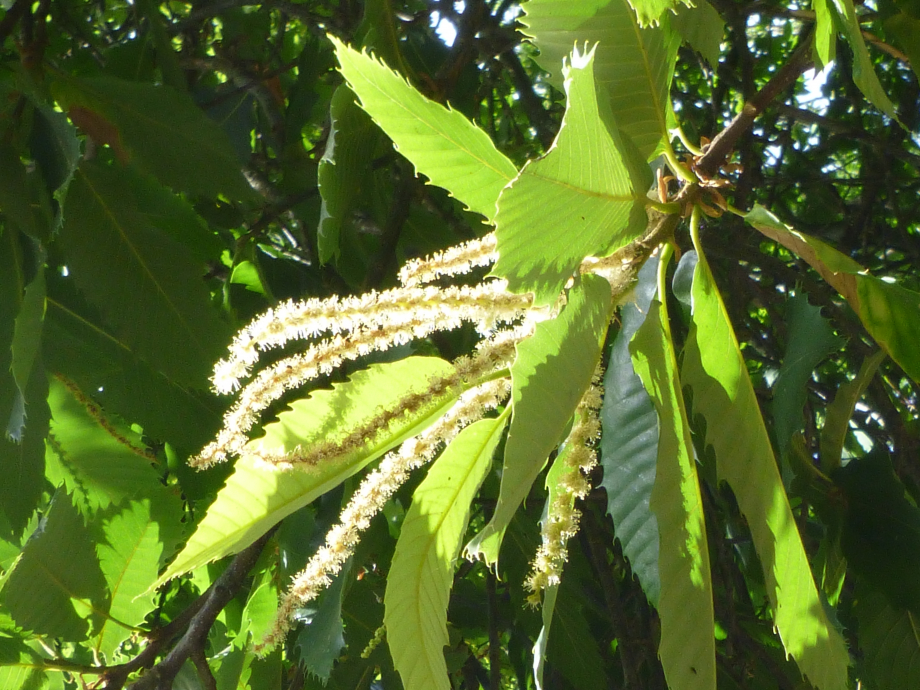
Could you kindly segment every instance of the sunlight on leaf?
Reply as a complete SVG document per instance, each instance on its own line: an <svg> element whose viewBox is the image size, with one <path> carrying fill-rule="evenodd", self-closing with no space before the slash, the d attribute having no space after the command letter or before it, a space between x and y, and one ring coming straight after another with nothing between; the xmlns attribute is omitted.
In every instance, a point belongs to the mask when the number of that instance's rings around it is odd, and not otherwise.
<svg viewBox="0 0 920 690"><path fill-rule="evenodd" d="M660 594L657 606L661 622L660 658L669 686L683 690L696 688L715 690L716 681L714 620L707 537L690 429L683 401L666 308L657 299L651 303L647 317L633 339L630 348L636 372L653 400L658 414L660 435L655 483L652 492L650 506L656 515L660 534L659 559Z"/></svg>
<svg viewBox="0 0 920 690"><path fill-rule="evenodd" d="M441 416L456 399L454 391L430 402L415 413L394 421L383 436L330 462L324 462L308 471L274 471L245 454L237 461L233 473L184 549L156 585L224 556L240 551L282 519L330 490L405 439L416 434ZM378 410L414 391L424 390L430 378L449 373L454 367L439 358L411 357L394 363L373 365L352 375L349 381L335 385L332 390L318 390L306 398L292 403L290 409L280 414L277 422L266 425L264 437L249 442L274 449L281 448L289 451L318 439L330 439L376 414Z"/></svg>
<svg viewBox="0 0 920 690"><path fill-rule="evenodd" d="M818 239L805 235L785 225L763 207L757 206L744 217L752 225L764 234L798 255L810 265L849 302L870 335L913 380L920 382L920 353L916 346L920 339L920 293L899 286L869 275L862 266Z"/></svg>
<svg viewBox="0 0 920 690"><path fill-rule="evenodd" d="M533 336L517 344L517 357L511 369L513 415L506 444L499 497L492 519L466 547L467 557L480 557L489 565L497 564L502 540L509 523L545 464L549 454L561 440L578 403L589 385L599 358L608 323L611 296L609 283L597 276L587 275L569 291L567 304L556 319L539 323Z"/></svg>
<svg viewBox="0 0 920 690"><path fill-rule="evenodd" d="M507 414L495 419L482 420L463 430L434 464L413 495L412 504L403 523L388 577L385 599L385 623L389 648L406 690L451 690L443 650L448 643L447 610L456 559L468 524L471 502L490 468L493 455L507 421Z"/></svg>
<svg viewBox="0 0 920 690"><path fill-rule="evenodd" d="M489 137L459 112L445 107L426 98L397 74L375 58L347 47L333 36L329 37L335 46L342 74L361 101L361 105L393 141L396 147L431 183L444 188L471 209L491 220L495 214L495 204L501 190L517 173L515 166L497 150Z"/></svg>
<svg viewBox="0 0 920 690"><path fill-rule="evenodd" d="M669 90L673 74L678 44L667 27L668 17L664 16L662 26L641 29L635 13L625 0L530 0L522 5L525 13L521 19L527 33L541 52L536 61L550 74L551 84L563 92L563 59L569 57L574 44L580 49L586 44L590 49L596 42L595 75L600 99L608 103L618 127L624 135L632 140L645 159L653 158L668 135L667 113L669 106Z"/></svg>
<svg viewBox="0 0 920 690"><path fill-rule="evenodd" d="M692 287L693 309L691 329L684 354L682 383L693 388L693 415L702 415L706 421L706 441L715 451L719 479L728 482L750 527L755 549L763 566L765 580L777 630L786 652L794 658L802 672L820 690L838 690L846 686L849 656L843 639L827 618L813 578L808 560L784 488L744 360L700 245L694 243L699 256Z"/></svg>
<svg viewBox="0 0 920 690"><path fill-rule="evenodd" d="M106 584L95 553L94 545L81 516L73 506L67 493L59 489L56 493L41 529L28 542L0 594L0 601L18 625L25 629L70 641L87 639L91 629L99 624L101 612L106 608Z"/></svg>
<svg viewBox="0 0 920 690"><path fill-rule="evenodd" d="M595 49L585 54L574 52L566 69L567 108L559 134L548 154L525 165L517 179L502 194L496 219L496 233L499 258L491 274L507 279L512 292L534 292L537 306L551 304L585 256L607 256L637 237L647 226L646 193L651 181L650 170L629 140L620 135L605 99L597 93L594 70Z"/></svg>

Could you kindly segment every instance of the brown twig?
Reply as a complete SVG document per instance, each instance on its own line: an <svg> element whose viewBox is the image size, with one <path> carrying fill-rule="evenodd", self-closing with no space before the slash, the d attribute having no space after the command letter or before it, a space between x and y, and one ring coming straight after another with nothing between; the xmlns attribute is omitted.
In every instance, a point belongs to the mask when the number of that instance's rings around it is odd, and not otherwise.
<svg viewBox="0 0 920 690"><path fill-rule="evenodd" d="M187 626L186 632L166 657L130 686L130 690L169 690L176 675L187 660L195 662L196 654L204 650L209 632L217 617L230 600L238 593L267 542L274 532L274 527L245 549L237 554L227 568L209 588L190 606L168 625L156 632L145 650L132 660L122 665L101 669L101 680L107 690L120 690L131 674L150 665L163 649ZM203 683L208 687L206 680L202 678Z"/></svg>
<svg viewBox="0 0 920 690"><path fill-rule="evenodd" d="M754 121L773 100L795 82L798 78L812 63L811 26L801 36L799 44L788 61L759 92L746 102L741 111L730 124L714 138L695 167L698 172L707 177L713 177L733 150L737 141L752 125Z"/></svg>

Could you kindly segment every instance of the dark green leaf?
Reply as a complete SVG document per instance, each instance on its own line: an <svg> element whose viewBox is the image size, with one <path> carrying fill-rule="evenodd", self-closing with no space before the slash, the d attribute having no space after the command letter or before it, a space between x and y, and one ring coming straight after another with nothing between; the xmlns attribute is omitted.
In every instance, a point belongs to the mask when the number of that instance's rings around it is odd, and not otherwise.
<svg viewBox="0 0 920 690"><path fill-rule="evenodd" d="M649 505L655 478L658 450L658 416L640 378L636 375L628 348L630 340L644 321L657 287L657 259L650 259L641 270L635 292L637 302L624 305L620 310L621 328L613 344L605 376L605 394L600 416L603 430L600 447L603 478L601 484L606 490L608 499L607 510L613 520L615 532L632 569L651 603L657 605L660 589L658 566L659 536L657 520Z"/></svg>
<svg viewBox="0 0 920 690"><path fill-rule="evenodd" d="M222 193L236 199L248 199L254 195L241 172L241 164L234 153L226 136L187 96L169 87L108 77L83 79L69 78L56 84L70 107L78 106L86 110L90 117L114 127L117 135L116 152L121 158L131 160L169 186L188 193L215 196Z"/></svg>
<svg viewBox="0 0 920 690"><path fill-rule="evenodd" d="M228 330L212 307L203 277L204 271L187 248L175 241L140 211L134 192L117 169L94 163L83 163L71 184L67 199L68 212L59 240L69 270L78 286L103 313L129 347L181 385L204 387L211 363L217 359Z"/></svg>

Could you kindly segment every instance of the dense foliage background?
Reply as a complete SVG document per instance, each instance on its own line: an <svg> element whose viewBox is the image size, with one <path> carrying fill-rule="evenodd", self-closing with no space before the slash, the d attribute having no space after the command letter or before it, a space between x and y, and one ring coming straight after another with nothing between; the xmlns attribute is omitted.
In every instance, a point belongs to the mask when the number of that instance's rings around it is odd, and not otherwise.
<svg viewBox="0 0 920 690"><path fill-rule="evenodd" d="M522 31L520 6L507 0L322 2L4 0L0 23L0 421L6 427L0 445L0 686L11 690L73 687L280 688L400 688L385 639L369 647L382 623L384 590L395 545L419 475L389 501L347 565L282 646L261 659L251 649L272 620L278 595L320 543L357 481L345 480L242 551L149 590L205 514L232 467L195 472L185 462L216 434L229 400L209 392L208 376L237 328L282 299L359 293L393 286L404 261L485 234L483 218L420 177L343 86L330 36L371 50L430 99L449 105L480 126L517 167L549 151L566 109L558 68L551 76ZM717 182L701 237L741 345L818 587L851 653L850 684L879 689L920 687L920 511L918 382L882 355L848 302L800 258L717 205L722 200L745 212L760 203L791 227L825 241L880 277L920 291L920 86L920 5L908 0L878 0L856 6L869 52L861 53L845 19L824 41L835 49L832 67L812 72L815 19L830 3L702 1L697 14L682 6L670 21L682 38L670 93L677 120L691 145L711 141L753 100L763 112L732 141L731 165L701 172ZM638 465L613 468L619 450L610 434L570 552L545 655L546 688L666 688L659 654L660 621L621 546L622 482ZM510 528L496 573L483 564L459 561L450 600L447 665L454 688L533 688L533 649L544 623L521 586L537 543L546 490L540 479ZM701 418L692 416L710 550L719 688L808 688L776 634L760 566L733 492L717 481ZM455 358L475 342L466 327L345 366L315 385L322 387L368 365L413 353ZM496 468L473 503L469 535L482 528L494 510L500 482ZM902 337L920 343L918 304L909 297L894 318ZM688 313L672 298L674 343L685 341ZM867 70L877 73L882 95L864 96ZM693 249L684 223L673 236L679 252ZM693 156L675 139L677 154L689 168ZM791 64L791 78L770 82Z"/></svg>

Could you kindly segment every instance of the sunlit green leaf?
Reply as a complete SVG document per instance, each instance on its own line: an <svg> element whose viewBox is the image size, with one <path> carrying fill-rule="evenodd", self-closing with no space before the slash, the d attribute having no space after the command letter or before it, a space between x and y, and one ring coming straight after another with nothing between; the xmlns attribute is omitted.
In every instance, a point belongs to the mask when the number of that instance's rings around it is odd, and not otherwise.
<svg viewBox="0 0 920 690"><path fill-rule="evenodd" d="M649 169L630 142L618 132L605 98L597 92L594 70L595 49L583 55L575 51L566 70L567 108L559 134L548 155L525 165L517 179L502 194L496 219L496 232L499 256L492 273L507 280L513 292L534 291L537 305L552 304L585 256L606 256L638 236L646 228L645 193L651 181Z"/></svg>
<svg viewBox="0 0 920 690"><path fill-rule="evenodd" d="M804 675L820 690L838 690L846 686L849 657L844 641L825 614L784 488L743 357L701 247L696 245L699 256L692 287L693 307L691 330L684 353L682 383L691 386L693 393L693 413L706 419L706 443L714 448L719 479L728 482L749 525L755 548L763 567L766 587L778 633L787 653L793 657Z"/></svg>
<svg viewBox="0 0 920 690"><path fill-rule="evenodd" d="M181 383L205 387L211 363L217 359L228 329L211 306L201 266L196 264L189 250L172 239L139 211L133 191L117 169L84 161L71 184L67 199L68 212L58 241L74 281L115 327L126 342L152 364Z"/></svg>
<svg viewBox="0 0 920 690"><path fill-rule="evenodd" d="M660 589L657 607L661 622L661 638L658 651L667 681L671 687L686 689L695 688L716 690L716 674L713 603L705 522L688 419L683 400L666 308L656 300L651 303L647 317L639 328L630 346L635 370L655 404L659 420L659 439L656 474L650 505L656 516L660 535L658 566Z"/></svg>
<svg viewBox="0 0 920 690"><path fill-rule="evenodd" d="M497 563L502 539L512 518L545 464L549 454L561 440L577 405L591 381L608 325L610 302L610 286L604 279L588 274L569 291L567 304L555 319L538 324L534 335L517 345L517 357L511 369L513 415L506 444L499 497L492 519L466 547L468 555L483 558L489 565Z"/></svg>
<svg viewBox="0 0 920 690"><path fill-rule="evenodd" d="M233 473L184 549L160 579L158 584L246 547L282 519L341 483L400 442L418 433L442 415L456 399L456 392L450 392L431 400L419 410L394 420L382 435L355 449L349 449L341 456L305 470L271 471L245 452L236 463ZM323 440L330 441L378 415L382 408L392 409L404 396L425 391L430 379L451 373L453 366L437 358L410 357L398 362L374 365L351 376L348 382L335 385L333 389L316 391L306 398L292 403L290 409L280 414L277 422L266 425L264 437L249 442L251 447L291 451Z"/></svg>
<svg viewBox="0 0 920 690"><path fill-rule="evenodd" d="M629 0L629 2L637 14L640 24L645 26L659 22L663 15L670 10L674 10L679 7L682 2L684 6L692 6L692 0Z"/></svg>
<svg viewBox="0 0 920 690"><path fill-rule="evenodd" d="M41 657L26 645L23 640L11 637L0 635L0 686L7 690L41 690L46 681L46 674Z"/></svg>
<svg viewBox="0 0 920 690"><path fill-rule="evenodd" d="M102 508L119 504L126 499L145 495L149 496L161 488L160 477L151 464L152 458L146 455L136 434L128 430L117 430L106 420L98 408L77 390L69 388L59 380L51 379L49 399L52 416L48 460L50 474L63 483L73 495L74 504L85 514L90 514Z"/></svg>
<svg viewBox="0 0 920 690"><path fill-rule="evenodd" d="M19 626L37 633L72 641L87 639L91 627L99 625L101 612L106 609L106 583L100 568L92 541L81 516L72 505L69 496L62 491L58 491L40 529L33 535L24 547L22 555L0 593L0 600Z"/></svg>
<svg viewBox="0 0 920 690"><path fill-rule="evenodd" d="M591 48L596 42L595 77L598 87L598 99L608 102L617 125L626 138L630 138L645 158L651 158L668 136L667 113L669 106L669 92L678 45L667 27L667 16L663 17L663 26L642 29L635 13L626 0L530 0L522 5L525 13L521 20L540 51L538 62L551 76L551 81L558 90L563 91L563 59L568 58L574 46Z"/></svg>
<svg viewBox="0 0 920 690"><path fill-rule="evenodd" d="M242 615L242 623L240 633L237 639L238 646L245 647L248 638L255 641L261 640L269 631L276 617L279 597L279 587L275 575L271 569L266 569L255 579L244 609Z"/></svg>
<svg viewBox="0 0 920 690"><path fill-rule="evenodd" d="M810 265L849 302L870 335L915 381L920 381L920 352L915 345L920 339L920 294L890 282L871 276L856 262L819 240L799 232L785 225L765 209L758 206L745 216L746 220L761 232L797 254Z"/></svg>
<svg viewBox="0 0 920 690"><path fill-rule="evenodd" d="M388 577L385 600L385 621L388 642L394 662L406 690L451 690L443 650L448 643L447 610L455 564L469 520L470 504L491 465L492 457L506 423L506 415L496 419L482 420L463 430L443 452L414 493L412 504L403 523Z"/></svg>
<svg viewBox="0 0 920 690"><path fill-rule="evenodd" d="M836 59L836 46L837 32L831 7L828 3L833 0L813 0L812 6L816 14L815 35L815 57L816 67L821 69Z"/></svg>
<svg viewBox="0 0 920 690"><path fill-rule="evenodd" d="M153 501L149 498L132 501L121 510L103 521L102 530L105 541L97 542L96 549L102 571L107 583L110 595L109 618L104 619L92 646L110 661L117 646L133 634L132 626L140 626L147 615L155 606L156 594L147 590L155 580L165 556L171 555L182 516L181 505L177 497L170 498L164 487L160 495Z"/></svg>
<svg viewBox="0 0 920 690"><path fill-rule="evenodd" d="M353 50L330 35L330 40L335 44L341 72L365 109L391 139L399 151L434 184L444 188L471 209L491 220L495 214L495 204L501 189L513 179L517 172L513 164L497 150L488 136L460 113L429 100L383 64L369 55Z"/></svg>
<svg viewBox="0 0 920 690"><path fill-rule="evenodd" d="M659 439L658 416L652 401L635 371L629 351L629 342L645 320L653 297L657 289L657 258L651 258L641 269L635 290L636 302L624 305L620 311L621 328L613 344L604 380L605 394L600 416L603 432L600 444L600 452L603 477L602 484L608 496L607 511L614 523L614 529L632 569L650 602L657 607L660 589L659 566L659 532L657 520L649 505L655 481Z"/></svg>

